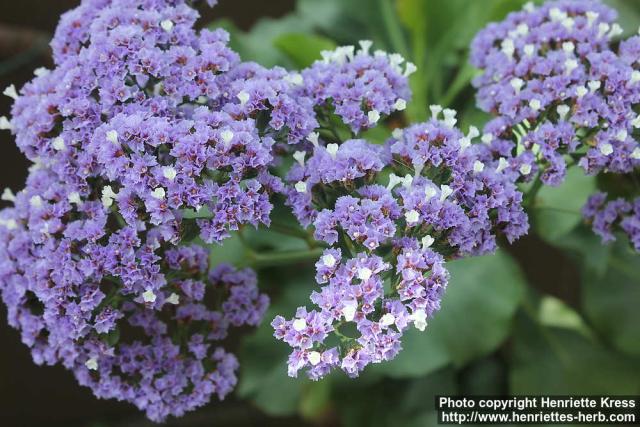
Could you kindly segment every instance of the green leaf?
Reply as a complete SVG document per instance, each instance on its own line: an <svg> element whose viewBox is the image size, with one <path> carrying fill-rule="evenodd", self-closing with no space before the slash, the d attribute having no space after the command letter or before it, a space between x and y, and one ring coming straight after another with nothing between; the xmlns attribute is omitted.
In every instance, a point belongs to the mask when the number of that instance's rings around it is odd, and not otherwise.
<svg viewBox="0 0 640 427"><path fill-rule="evenodd" d="M550 296L544 296L540 302L539 311L538 315L540 324L549 327L555 327L569 329L584 335L586 338L592 338L591 332L580 315L558 298Z"/></svg>
<svg viewBox="0 0 640 427"><path fill-rule="evenodd" d="M523 315L518 318L513 347L510 376L510 390L512 394L535 394L567 395L580 394L584 395L617 394L622 395L626 394L633 395L640 392L640 371L638 367L638 361L613 352L575 332L565 329L547 328L534 322Z"/></svg>
<svg viewBox="0 0 640 427"><path fill-rule="evenodd" d="M511 329L512 318L523 297L525 283L521 271L512 259L504 252L499 252L494 255L472 258L450 262L448 266L451 273L449 285L441 304L441 311L436 314L424 333L414 330L408 331L403 338L403 351L392 361L375 367L388 375L394 377L407 377L427 374L451 363L457 366L462 366L472 360L487 355L496 349L507 337Z"/></svg>
<svg viewBox="0 0 640 427"><path fill-rule="evenodd" d="M324 50L333 50L336 46L335 42L325 37L302 33L288 33L277 36L274 41L274 45L293 62L296 67L303 68L310 66L315 61L321 58L320 53Z"/></svg>
<svg viewBox="0 0 640 427"><path fill-rule="evenodd" d="M581 210L588 198L596 189L596 182L595 177L585 175L581 168L574 167L569 169L565 180L559 187L543 186L538 194L534 203L533 221L537 233L549 242L556 242L572 230L582 221Z"/></svg>
<svg viewBox="0 0 640 427"><path fill-rule="evenodd" d="M629 250L626 242L620 242L608 258L607 268L603 276L592 273L589 265L585 265L584 270L583 303L585 311L593 326L599 333L603 337L617 349L631 355L640 356L640 255Z"/></svg>

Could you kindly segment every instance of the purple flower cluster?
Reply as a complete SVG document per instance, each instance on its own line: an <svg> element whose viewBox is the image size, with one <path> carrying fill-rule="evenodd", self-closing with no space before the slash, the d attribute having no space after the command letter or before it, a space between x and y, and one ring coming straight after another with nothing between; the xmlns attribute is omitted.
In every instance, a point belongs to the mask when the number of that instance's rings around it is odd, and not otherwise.
<svg viewBox="0 0 640 427"><path fill-rule="evenodd" d="M319 379L338 367L353 378L367 365L393 359L401 349L401 337L411 324L423 331L428 319L438 308L449 277L444 265L447 259L490 252L496 250L496 234L500 233L512 241L528 232L528 220L521 207L522 197L502 162L498 160L481 160L482 148L471 141L480 134L473 128L466 136L455 128L456 116L454 111L432 106L433 119L397 132L383 147L356 140L324 145L317 135L309 136L314 146L311 157L305 161L308 152L296 152L297 161L287 177L291 194L289 201L302 224L313 223L316 238L330 245L316 265L318 283L324 285L310 297L317 309L310 311L301 306L291 321L279 315L272 323L277 338L286 342L294 349L289 358L289 375L294 376L303 368L311 379Z"/></svg>
<svg viewBox="0 0 640 427"><path fill-rule="evenodd" d="M35 79L19 91L11 87L4 92L15 99L12 118L0 120L2 127L13 130L18 146L33 163L25 189L16 194L6 190L2 198L15 204L0 213L0 292L9 311L9 323L19 330L36 363L61 364L74 372L80 383L90 387L98 397L130 401L158 422L170 415L178 416L207 403L213 394L223 399L235 386L238 361L220 345L230 326L258 325L267 307L268 298L258 292L255 273L221 265L210 272L207 250L190 242L199 235L206 243L219 242L244 224L268 224L271 210L270 194L283 190L281 181L269 173L276 141L297 142L317 126L310 100L297 100L298 87L283 69L270 70L242 62L227 46L228 36L224 31L194 30L198 13L184 0L85 0L78 8L64 15L52 43L55 65L54 70L37 69Z"/></svg>
<svg viewBox="0 0 640 427"><path fill-rule="evenodd" d="M471 61L483 73L474 80L479 107L497 117L486 126L484 138L490 155L504 157L515 177L529 180L538 174L545 184L558 185L563 181L568 163L577 162L589 175L604 171L627 173L640 165L640 146L632 135L640 125L636 107L640 101L640 68L637 62L640 38L634 37L621 43L616 52L613 40L623 32L615 21L617 12L595 0L560 0L548 2L538 8L528 4L523 11L512 13L502 22L491 24L478 34L471 46Z"/></svg>
<svg viewBox="0 0 640 427"><path fill-rule="evenodd" d="M603 243L608 243L616 240L614 233L620 231L626 234L635 250L640 252L640 197L631 202L621 198L608 201L607 194L599 192L590 197L582 212L586 220L592 224L594 232L602 238Z"/></svg>

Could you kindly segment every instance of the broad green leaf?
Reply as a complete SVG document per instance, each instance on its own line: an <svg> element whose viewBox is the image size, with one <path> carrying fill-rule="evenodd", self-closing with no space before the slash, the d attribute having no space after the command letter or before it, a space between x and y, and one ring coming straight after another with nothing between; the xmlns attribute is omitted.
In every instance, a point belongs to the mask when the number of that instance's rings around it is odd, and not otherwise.
<svg viewBox="0 0 640 427"><path fill-rule="evenodd" d="M274 45L293 62L296 67L303 68L310 66L312 63L321 58L320 53L324 50L333 50L336 46L335 42L325 37L301 33L286 33L275 38Z"/></svg>
<svg viewBox="0 0 640 427"><path fill-rule="evenodd" d="M596 189L595 178L584 174L581 168L574 167L569 169L565 180L559 187L543 186L536 198L533 209L533 220L537 233L549 242L557 241L571 231L582 221L581 210L588 198Z"/></svg>
<svg viewBox="0 0 640 427"><path fill-rule="evenodd" d="M605 274L601 276L591 273L590 265L585 265L584 269L583 303L586 314L599 334L616 348L631 355L640 356L640 255L631 252L626 246L627 242L619 242L609 258Z"/></svg>
<svg viewBox="0 0 640 427"><path fill-rule="evenodd" d="M540 324L549 327L565 328L579 333L590 339L593 337L591 332L580 315L558 298L550 296L544 296L540 302L538 315Z"/></svg>
<svg viewBox="0 0 640 427"><path fill-rule="evenodd" d="M440 312L436 313L425 332L413 330L408 331L403 338L403 349L395 360L375 367L388 375L394 377L406 377L424 375L451 363L457 366L462 366L472 360L486 355L493 351L505 340L511 329L512 318L523 296L525 285L523 277L517 265L504 251L496 254L450 262L448 266L451 276L448 288L442 300Z"/></svg>
<svg viewBox="0 0 640 427"><path fill-rule="evenodd" d="M617 394L622 395L627 394L632 395L640 392L640 371L638 361L623 355L611 351L596 342L589 340L577 333L564 329L548 328L533 322L524 316L519 316L514 337L510 376L510 390L512 394L583 395Z"/></svg>

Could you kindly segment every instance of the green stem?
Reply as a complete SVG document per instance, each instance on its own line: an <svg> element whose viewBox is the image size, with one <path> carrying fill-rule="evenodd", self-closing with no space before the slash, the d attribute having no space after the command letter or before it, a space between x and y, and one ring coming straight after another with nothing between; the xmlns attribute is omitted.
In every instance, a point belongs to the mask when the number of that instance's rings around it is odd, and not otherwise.
<svg viewBox="0 0 640 427"><path fill-rule="evenodd" d="M273 220L269 227L272 230L280 234L286 235L302 239L306 242L310 249L312 249L318 246L318 244L310 233L300 228L277 222Z"/></svg>
<svg viewBox="0 0 640 427"><path fill-rule="evenodd" d="M323 248L316 248L306 251L297 250L266 253L256 253L250 250L247 256L247 265L254 268L261 268L279 266L294 264L316 260L323 254Z"/></svg>

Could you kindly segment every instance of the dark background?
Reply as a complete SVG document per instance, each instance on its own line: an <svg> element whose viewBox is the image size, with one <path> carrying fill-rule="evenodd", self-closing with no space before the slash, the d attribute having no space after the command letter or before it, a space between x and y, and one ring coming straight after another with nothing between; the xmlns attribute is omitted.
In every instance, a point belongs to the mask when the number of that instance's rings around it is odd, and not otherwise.
<svg viewBox="0 0 640 427"><path fill-rule="evenodd" d="M133 427L152 425L131 405L95 399L89 390L78 385L71 374L61 367L38 367L32 361L28 349L20 341L18 333L7 326L4 305L0 310L0 426L7 427ZM80 1L62 0L1 0L0 5L0 91L12 83L19 88L33 77L33 70L42 66L52 67L48 43L63 12L76 6ZM224 404L210 404L207 409L168 425L174 426L217 425L223 426L246 425L301 425L302 421L293 419L267 419L249 404L228 399ZM247 30L261 17L279 17L293 8L294 0L222 0L214 10L203 9L202 23L218 18L227 18L240 28ZM1 131L0 136L0 192L5 186L17 191L23 187L29 163L18 150L9 132ZM9 116L11 98L0 96L0 115Z"/></svg>

